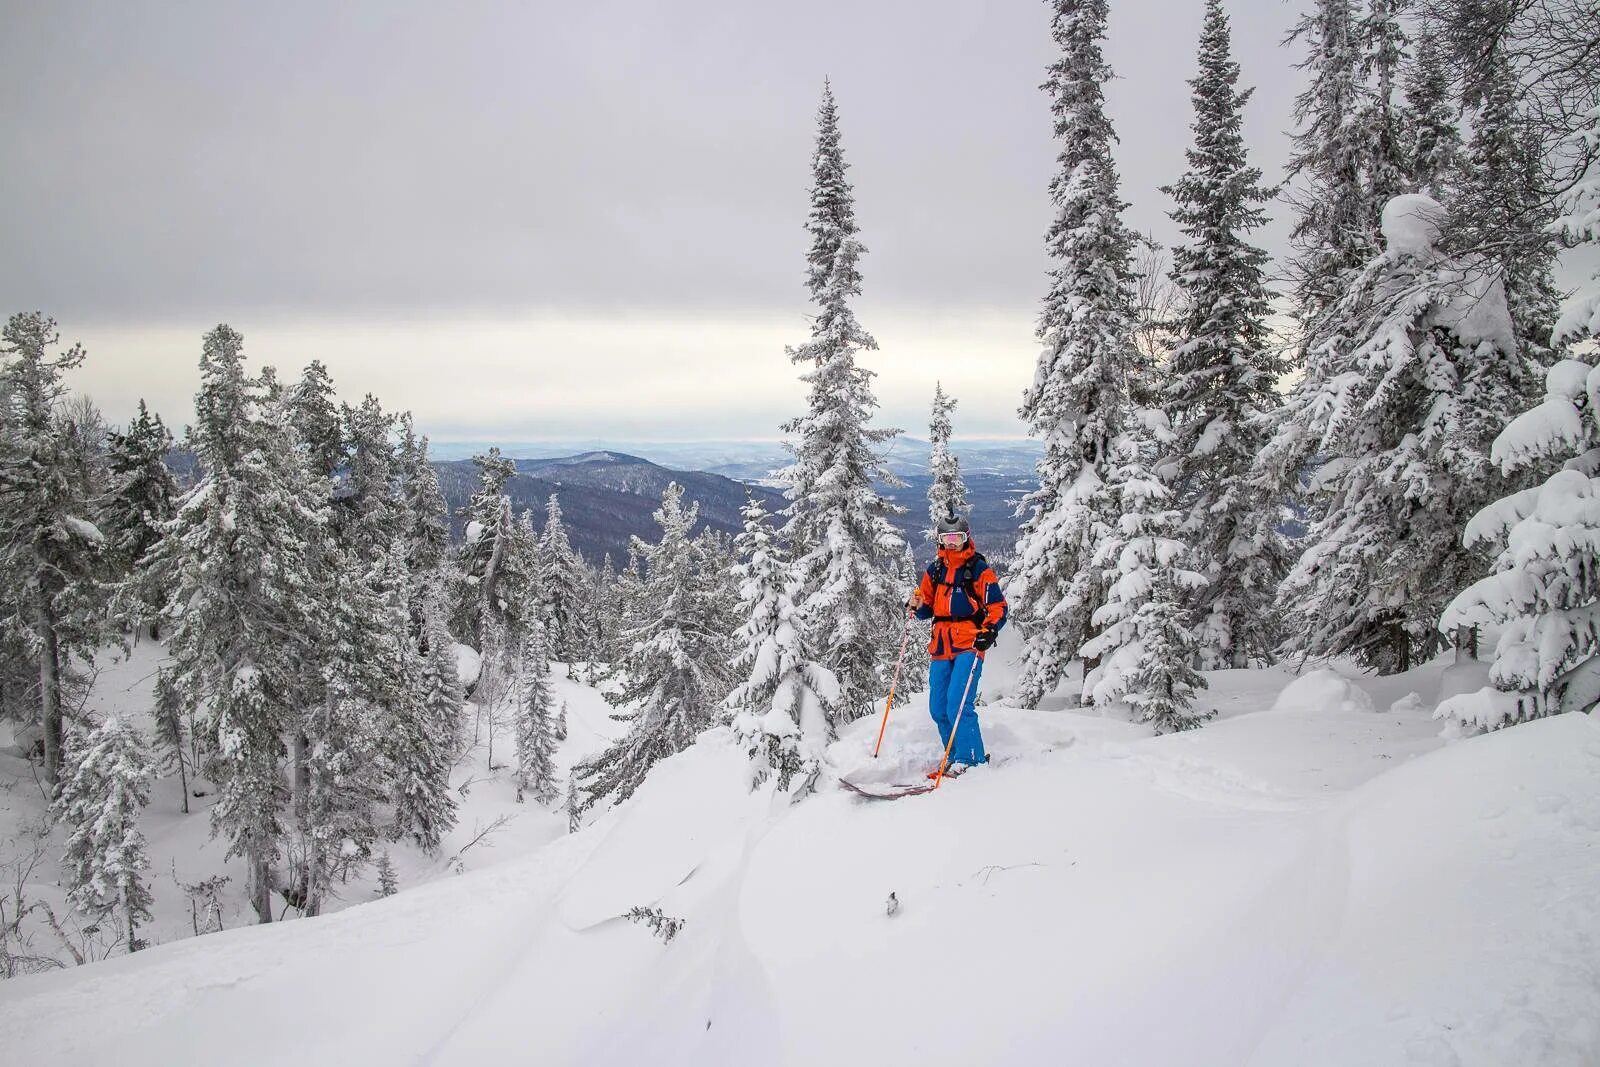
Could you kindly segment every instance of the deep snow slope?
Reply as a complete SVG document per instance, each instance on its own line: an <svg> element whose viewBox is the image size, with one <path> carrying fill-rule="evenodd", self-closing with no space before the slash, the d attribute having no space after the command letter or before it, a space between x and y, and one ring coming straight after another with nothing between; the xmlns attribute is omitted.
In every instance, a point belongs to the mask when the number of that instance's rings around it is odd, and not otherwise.
<svg viewBox="0 0 1600 1067"><path fill-rule="evenodd" d="M535 1064L1593 1064L1600 1061L1600 721L1571 715L1447 744L1428 715L1441 678L1437 670L1373 685L1327 676L1297 681L1280 671L1212 675L1221 720L1192 734L1157 739L1128 723L1070 712L985 707L986 732L997 759L932 794L893 802L865 801L830 787L800 804L744 787L741 758L720 730L659 768L630 803L528 855L316 920L226 932L83 968L0 984L0 1058L12 1063ZM907 778L933 758L931 731L918 710L897 711L881 761L868 758L876 722L858 723L832 750L837 765L881 781ZM687 922L669 945L619 915L639 904Z"/></svg>

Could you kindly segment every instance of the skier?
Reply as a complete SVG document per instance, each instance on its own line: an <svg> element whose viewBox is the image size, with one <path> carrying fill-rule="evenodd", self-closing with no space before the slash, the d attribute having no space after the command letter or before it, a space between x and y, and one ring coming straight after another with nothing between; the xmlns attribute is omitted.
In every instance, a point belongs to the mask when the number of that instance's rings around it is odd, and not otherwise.
<svg viewBox="0 0 1600 1067"><path fill-rule="evenodd" d="M930 645L930 711L951 762L945 773L948 777L987 760L975 707L984 656L1007 619L1007 605L994 572L972 543L969 521L950 512L935 528L938 547L935 560L929 565L908 605L919 619L933 619ZM950 738L953 726L956 732L953 745ZM937 777L937 768L928 777Z"/></svg>

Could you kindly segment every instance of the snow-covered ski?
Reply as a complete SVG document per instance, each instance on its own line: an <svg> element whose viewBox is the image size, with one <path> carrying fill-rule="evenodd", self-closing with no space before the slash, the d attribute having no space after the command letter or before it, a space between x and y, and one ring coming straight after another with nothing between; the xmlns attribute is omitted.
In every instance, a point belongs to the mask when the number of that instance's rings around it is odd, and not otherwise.
<svg viewBox="0 0 1600 1067"><path fill-rule="evenodd" d="M894 784L886 784L881 787L884 791L875 791L840 777L839 783L850 791L865 798L883 800L891 800L929 792L936 788L932 781L914 785Z"/></svg>

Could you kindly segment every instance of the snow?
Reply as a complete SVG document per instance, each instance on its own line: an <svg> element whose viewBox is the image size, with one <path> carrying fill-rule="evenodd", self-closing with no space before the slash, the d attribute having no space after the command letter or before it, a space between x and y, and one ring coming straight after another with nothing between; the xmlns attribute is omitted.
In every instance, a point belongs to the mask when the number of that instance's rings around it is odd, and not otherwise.
<svg viewBox="0 0 1600 1067"><path fill-rule="evenodd" d="M452 648L454 653L458 678L464 689L470 689L477 681L481 673L481 655L471 647L460 643L453 643Z"/></svg>
<svg viewBox="0 0 1600 1067"><path fill-rule="evenodd" d="M105 538L101 530L91 521L67 515L63 520L64 524L75 536L89 543L98 545L105 543Z"/></svg>
<svg viewBox="0 0 1600 1067"><path fill-rule="evenodd" d="M1439 241L1445 216L1445 209L1432 198L1423 194L1404 194L1390 199L1382 211L1381 226L1387 249L1391 254L1430 255Z"/></svg>
<svg viewBox="0 0 1600 1067"><path fill-rule="evenodd" d="M1401 676L1349 678L1340 664L1296 678L1286 669L1210 672L1204 699L1222 718L1198 731L1165 736L1097 712L1041 711L991 703L979 706L994 761L925 796L892 802L862 801L829 786L805 801L744 788L744 757L721 727L657 768L633 797L572 836L540 827L506 839L465 875L427 878L406 866L399 895L309 921L230 929L87 967L0 983L0 1022L9 1063L288 1063L1036 1064L1592 1064L1600 1060L1600 918L1591 903L1600 868L1600 720L1570 714L1447 744L1421 695L1447 689L1444 660ZM876 717L850 724L830 751L831 764L893 779L923 770L938 753L921 697L892 713L882 759L872 760ZM657 907L686 924L669 945L619 915L633 906ZM556 675L574 705L574 741L598 696ZM1015 678L1015 664L994 662L983 687L992 696ZM482 781L466 800L477 805L505 783Z"/></svg>
<svg viewBox="0 0 1600 1067"><path fill-rule="evenodd" d="M1271 708L1275 712L1318 712L1328 709L1359 713L1373 712L1375 708L1373 700L1361 687L1331 669L1319 669L1306 674L1287 685L1279 695Z"/></svg>

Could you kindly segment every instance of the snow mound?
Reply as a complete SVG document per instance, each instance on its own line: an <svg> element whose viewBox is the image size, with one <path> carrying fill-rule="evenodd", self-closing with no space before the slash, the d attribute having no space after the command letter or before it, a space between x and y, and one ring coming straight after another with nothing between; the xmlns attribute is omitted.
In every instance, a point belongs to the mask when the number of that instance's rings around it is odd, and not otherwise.
<svg viewBox="0 0 1600 1067"><path fill-rule="evenodd" d="M1423 194L1406 194L1392 198L1382 211L1381 227L1388 251L1392 254L1428 255L1432 252L1441 236L1445 210L1437 201Z"/></svg>
<svg viewBox="0 0 1600 1067"><path fill-rule="evenodd" d="M710 733L684 753L659 765L629 801L615 810L616 825L567 886L558 901L559 916L568 929L578 932L624 915L633 907L657 905L670 891L690 880L725 842L742 838L745 826L763 818L762 798L747 791L745 760L725 728Z"/></svg>
<svg viewBox="0 0 1600 1067"><path fill-rule="evenodd" d="M464 644L456 643L452 646L455 657L458 677L463 689L470 689L477 681L481 673L481 656L477 651Z"/></svg>
<svg viewBox="0 0 1600 1067"><path fill-rule="evenodd" d="M1250 1064L1326 1065L1395 1063L1591 1065L1600 1062L1600 973L1600 930L1590 893L1570 893L1556 886L1594 885L1600 877L1600 854L1593 846L1600 827L1600 724L1580 715L1560 715L1460 742L1380 776L1352 794L1342 818L1343 889L1335 901L1338 920L1253 1054Z"/></svg>
<svg viewBox="0 0 1600 1067"><path fill-rule="evenodd" d="M1284 688L1273 705L1272 710L1278 712L1338 711L1345 712L1368 713L1375 711L1375 706L1371 698L1361 687L1330 669L1320 669L1297 678Z"/></svg>
<svg viewBox="0 0 1600 1067"><path fill-rule="evenodd" d="M314 920L228 930L84 967L19 978L0 987L4 1062L151 1067L218 1060L240 1067L314 1063L545 1064L967 1064L1112 1063L1255 1067L1407 1063L1600 1064L1600 918L1592 894L1600 873L1600 719L1567 714L1447 746L1424 716L1242 714L1195 732L1150 738L1147 729L1087 714L986 707L998 758L933 795L884 804L825 789L800 803L745 785L740 754L723 728L663 762L630 800L527 856ZM1294 710L1373 706L1359 686L1321 670L1282 689L1277 706ZM836 764L870 759L879 724L869 718L846 726L829 754ZM926 717L892 718L883 759L930 744ZM618 914L642 905L684 922L670 944ZM1249 674L1248 706L1265 707L1286 679L1276 671ZM1386 705L1405 682L1374 682Z"/></svg>
<svg viewBox="0 0 1600 1067"><path fill-rule="evenodd" d="M1428 711L1429 707L1419 693L1413 691L1392 703L1389 709L1391 714L1415 714Z"/></svg>

